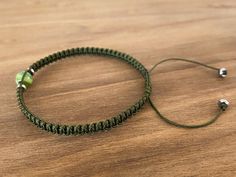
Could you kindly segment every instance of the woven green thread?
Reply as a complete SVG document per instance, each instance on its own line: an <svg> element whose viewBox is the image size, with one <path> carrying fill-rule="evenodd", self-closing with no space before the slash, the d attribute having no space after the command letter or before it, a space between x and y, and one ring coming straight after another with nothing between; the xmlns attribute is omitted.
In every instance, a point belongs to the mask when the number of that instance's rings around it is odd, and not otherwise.
<svg viewBox="0 0 236 177"><path fill-rule="evenodd" d="M94 133L100 131L108 130L121 124L125 121L140 109L145 103L148 99L151 93L151 85L150 81L149 74L145 67L133 57L115 50L109 49L90 47L85 47L87 48L81 47L83 48L74 48L61 51L45 57L34 63L29 67L28 72L31 73L30 69L32 69L36 72L43 67L59 60L64 59L71 56L80 55L98 55L110 57L114 58L119 59L126 62L132 66L139 71L145 80L145 88L143 96L139 101L125 111L122 112L116 116L109 119L103 121L95 122L89 124L69 125L63 125L46 122L32 113L25 104L23 95L24 91L24 87L18 87L16 92L18 104L20 109L25 116L34 124L38 127L46 131L61 135L81 135L90 133Z"/></svg>

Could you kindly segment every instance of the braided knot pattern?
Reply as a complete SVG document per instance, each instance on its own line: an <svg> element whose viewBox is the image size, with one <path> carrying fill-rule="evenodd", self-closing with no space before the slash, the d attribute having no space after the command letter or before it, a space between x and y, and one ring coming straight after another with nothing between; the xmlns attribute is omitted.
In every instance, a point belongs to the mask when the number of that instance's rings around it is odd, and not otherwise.
<svg viewBox="0 0 236 177"><path fill-rule="evenodd" d="M109 49L90 47L84 47L80 48L74 48L61 51L57 52L39 60L32 64L27 71L33 75L31 68L36 72L37 71L45 66L62 59L68 58L72 56L87 55L96 55L119 59L126 62L140 72L143 77L145 81L145 87L143 96L133 105L126 110L111 118L97 122L89 123L87 124L71 125L53 124L55 123L46 122L42 119L32 113L25 104L23 94L25 90L23 87L18 87L16 91L17 99L19 107L21 111L26 117L29 120L38 127L44 130L55 134L64 135L79 135L90 134L101 131L108 130L121 124L141 109L141 108L149 99L152 89L150 81L149 73L145 67L136 59L129 55L115 50Z"/></svg>

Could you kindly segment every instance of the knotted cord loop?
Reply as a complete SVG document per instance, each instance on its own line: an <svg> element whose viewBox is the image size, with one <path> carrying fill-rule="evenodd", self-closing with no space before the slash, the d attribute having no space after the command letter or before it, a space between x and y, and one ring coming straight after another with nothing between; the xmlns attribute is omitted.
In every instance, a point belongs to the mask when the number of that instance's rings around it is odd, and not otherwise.
<svg viewBox="0 0 236 177"><path fill-rule="evenodd" d="M26 117L28 119L34 124L38 127L49 132L61 135L81 135L90 133L94 133L99 131L108 130L121 124L128 119L133 115L139 111L148 100L152 90L148 71L138 60L133 57L129 55L115 50L102 48L90 47L82 47L80 48L74 48L61 51L55 53L51 55L45 57L39 60L34 63L26 70L18 83L16 92L18 104L21 111ZM25 79L26 74L30 74L33 75L33 73L50 64L63 59L69 58L72 56L79 56L82 55L96 55L103 56L115 59L118 59L127 63L139 72L143 77L145 81L144 88L144 92L142 97L132 105L125 110L118 114L113 117L102 120L98 122L94 122L86 124L70 125L66 125L58 124L47 122L42 119L31 112L28 108L25 103L23 94L27 87L24 85Z"/></svg>

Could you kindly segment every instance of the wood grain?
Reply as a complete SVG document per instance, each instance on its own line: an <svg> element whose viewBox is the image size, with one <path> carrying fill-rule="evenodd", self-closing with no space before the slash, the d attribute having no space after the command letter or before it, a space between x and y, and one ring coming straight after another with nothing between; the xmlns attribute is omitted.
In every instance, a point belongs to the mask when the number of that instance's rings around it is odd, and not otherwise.
<svg viewBox="0 0 236 177"><path fill-rule="evenodd" d="M23 1L9 0L0 2L0 72L1 76L0 99L1 103L0 114L0 176L104 176L108 177L115 176L141 177L156 176L167 177L171 176L212 177L232 177L236 176L236 75L236 22L236 1L204 0L206 1L182 0L176 1L172 0L112 1L105 0L101 1L75 1L67 0L57 1L27 0ZM36 128L22 115L16 105L15 90L15 74L19 71L23 70L40 58L59 50L81 46L93 46L113 48L130 54L137 58L149 69L157 62L164 58L171 57L183 57L190 58L219 67L226 67L229 71L229 76L223 80L218 78L214 72L194 65L177 62L172 62L164 64L152 74L153 93L152 98L164 114L179 122L186 123L195 123L204 121L214 115L217 108L216 103L219 98L227 98L231 104L229 109L219 119L215 124L202 129L188 130L173 127L161 121L148 104L137 115L121 126L110 131L93 135L77 137L67 137L53 135ZM54 64L38 72L34 79L34 84L25 95L27 104L34 113L41 116L48 121L71 124L95 121L107 118L121 111L133 103L143 94L143 79L137 72L128 65L119 61L101 57L89 57L77 57Z"/></svg>

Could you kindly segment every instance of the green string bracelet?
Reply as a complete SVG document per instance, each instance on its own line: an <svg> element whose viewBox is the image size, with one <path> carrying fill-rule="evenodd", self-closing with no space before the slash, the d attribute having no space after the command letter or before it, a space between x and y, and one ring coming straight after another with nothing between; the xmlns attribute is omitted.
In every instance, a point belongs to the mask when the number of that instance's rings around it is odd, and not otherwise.
<svg viewBox="0 0 236 177"><path fill-rule="evenodd" d="M223 78L227 76L227 70L224 68L216 68L196 61L180 58L171 58L163 60L153 66L151 70L149 71L138 61L136 59L129 55L115 50L109 49L91 47L74 48L61 51L53 54L41 59L34 63L25 71L20 72L16 76L17 89L16 92L18 104L21 111L30 121L38 127L42 129L55 134L64 135L78 135L89 134L101 131L108 130L121 124L141 109L142 106L148 101L153 109L160 117L163 120L167 123L173 125L177 127L186 128L198 128L207 126L211 124L216 121L219 116L225 111L229 104L229 103L226 99L222 99L218 101L219 109L215 117L206 122L201 124L191 125L181 124L171 120L163 115L157 108L152 101L150 97L152 89L149 75L156 67L162 63L173 60L188 62L193 63L217 71L219 76ZM133 105L126 110L111 118L101 121L87 124L71 125L53 124L55 123L46 122L42 119L32 113L25 104L23 94L27 89L33 82L33 77L34 73L45 66L62 59L68 58L77 55L98 55L121 60L129 64L134 68L139 71L145 80L143 96Z"/></svg>
<svg viewBox="0 0 236 177"><path fill-rule="evenodd" d="M82 48L74 48L58 52L41 59L33 64L25 71L20 72L16 76L17 89L16 91L18 104L21 111L30 121L38 127L49 132L61 135L81 135L90 133L94 133L100 131L108 130L121 124L141 109L142 106L147 102L149 97L151 93L151 85L148 71L141 63L131 56L129 55L115 50L91 47ZM111 118L101 121L87 124L71 125L66 125L50 123L45 121L32 113L26 105L24 101L23 93L33 82L33 74L43 67L57 61L77 55L98 55L121 60L129 64L138 71L139 71L145 80L143 96L133 105L126 110Z"/></svg>

